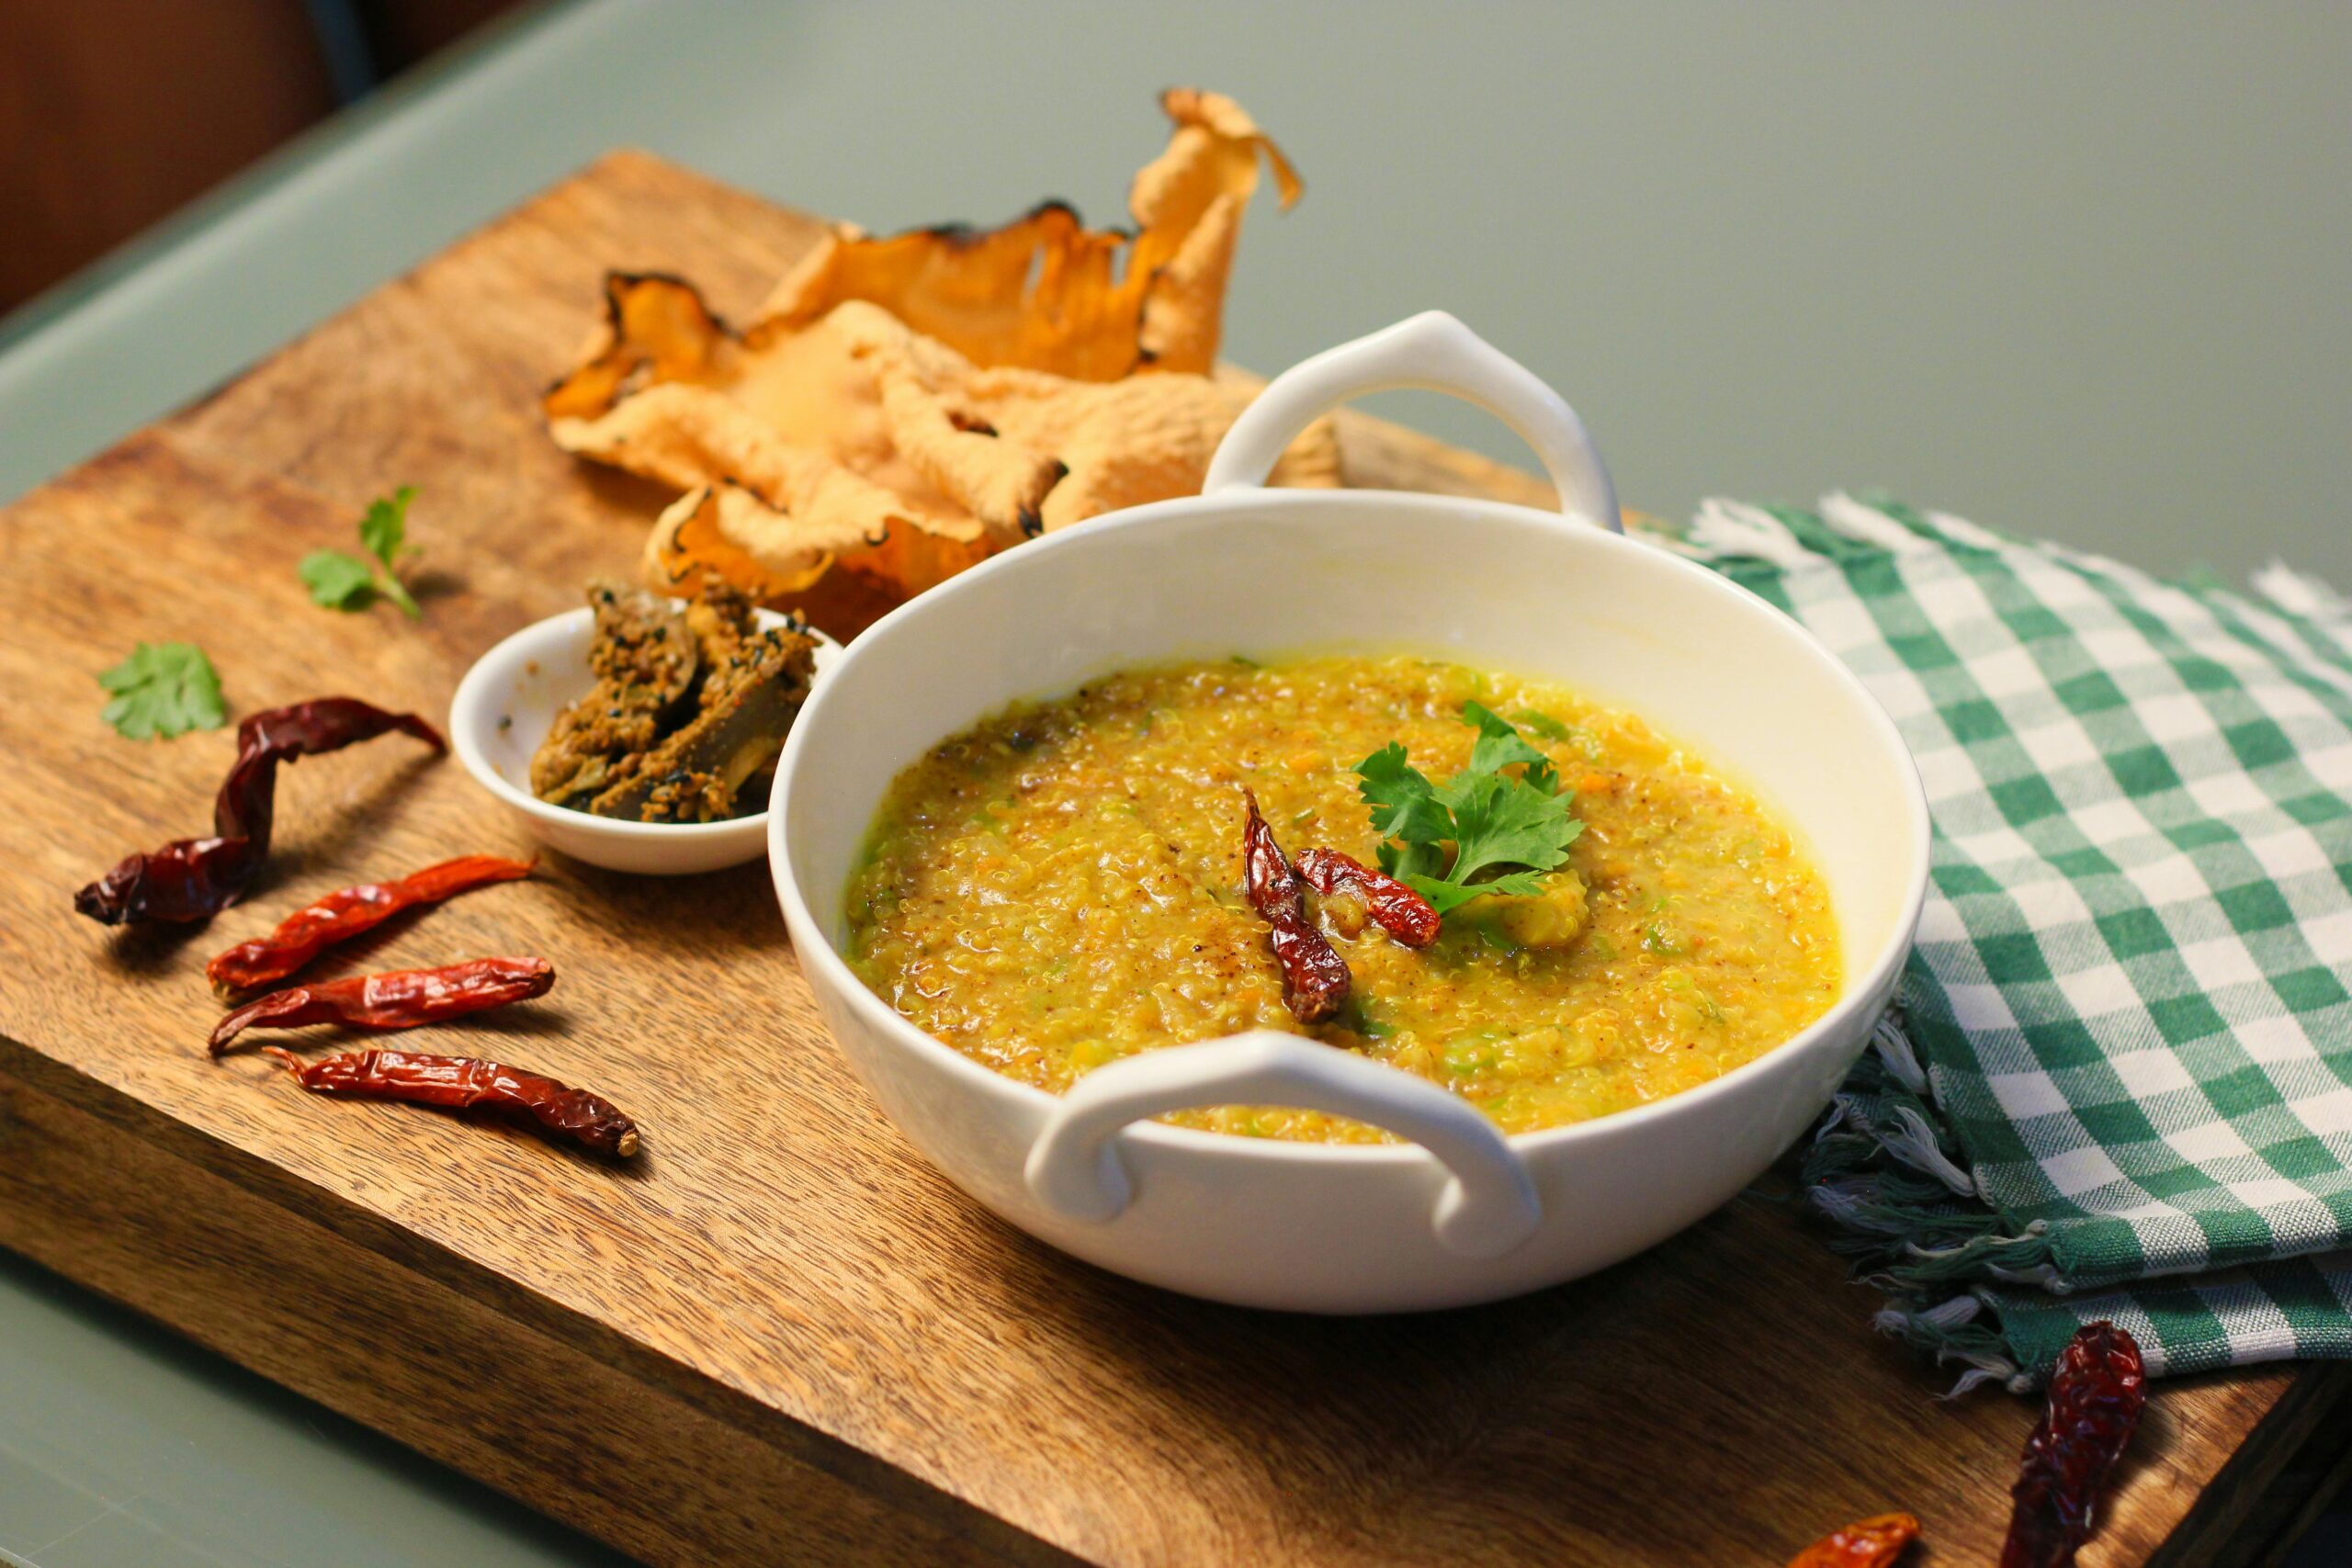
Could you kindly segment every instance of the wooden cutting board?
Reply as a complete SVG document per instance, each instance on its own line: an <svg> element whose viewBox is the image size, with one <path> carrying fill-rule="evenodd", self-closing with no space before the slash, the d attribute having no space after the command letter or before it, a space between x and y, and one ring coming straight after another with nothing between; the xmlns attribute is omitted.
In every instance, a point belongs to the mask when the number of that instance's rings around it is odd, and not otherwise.
<svg viewBox="0 0 2352 1568"><path fill-rule="evenodd" d="M0 1242L323 1403L654 1562L907 1562L1771 1564L1847 1518L1900 1506L1926 1519L1939 1564L1990 1561L2030 1407L1998 1393L1939 1404L1948 1379L1869 1333L1871 1305L1784 1200L1745 1198L1656 1251L1583 1283L1489 1309L1385 1320L1314 1320L1208 1306L1104 1276L1030 1242L966 1201L906 1146L833 1052L797 973L762 865L689 881L634 880L554 860L534 882L471 895L366 954L379 968L508 952L547 954L561 973L551 997L423 1046L494 1054L597 1088L640 1118L649 1152L620 1172L512 1134L410 1110L310 1099L254 1055L208 1063L205 958L324 889L469 852L525 852L520 833L457 766L397 738L304 762L283 777L277 861L254 899L198 932L109 934L70 912L71 891L128 851L202 828L232 745L225 733L133 745L101 724L96 675L141 639L197 639L219 663L235 713L334 691L439 716L469 660L514 627L574 604L585 577L630 570L662 491L568 460L541 433L535 395L587 337L606 266L677 271L741 312L817 235L816 222L641 155L617 153L396 281L212 395L7 509L0 531L12 626L0 646L8 853L0 878ZM2188 1519L2173 1560L2207 1562L2344 1385L2341 1377L2278 1369L2164 1386L2089 1564L2141 1562ZM367 500L414 483L424 622L312 607L293 569L307 549L345 545ZM1532 478L1369 420L1342 430L1351 481L1543 500Z"/></svg>

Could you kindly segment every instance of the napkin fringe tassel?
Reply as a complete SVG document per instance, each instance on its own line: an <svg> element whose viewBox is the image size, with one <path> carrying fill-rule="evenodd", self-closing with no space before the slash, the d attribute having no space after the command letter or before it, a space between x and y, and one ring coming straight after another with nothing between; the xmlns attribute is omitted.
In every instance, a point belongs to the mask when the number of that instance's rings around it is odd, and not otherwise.
<svg viewBox="0 0 2352 1568"><path fill-rule="evenodd" d="M1874 1321L1879 1329L1944 1362L1965 1365L1951 1396L1991 1382L2020 1391L2032 1387L2032 1376L2000 1327L1997 1311L1986 1296L1968 1286L1990 1280L2064 1293L2070 1287L2058 1269L2046 1224L2038 1221L2012 1229L1983 1197L1959 1156L1959 1145L1933 1105L1928 1075L1908 1036L1899 1009L1891 1009L1873 1029L1869 1049L1841 1087L1804 1158L1802 1174L1810 1205L1838 1229L1829 1246L1852 1261L1857 1274L1892 1298Z"/></svg>

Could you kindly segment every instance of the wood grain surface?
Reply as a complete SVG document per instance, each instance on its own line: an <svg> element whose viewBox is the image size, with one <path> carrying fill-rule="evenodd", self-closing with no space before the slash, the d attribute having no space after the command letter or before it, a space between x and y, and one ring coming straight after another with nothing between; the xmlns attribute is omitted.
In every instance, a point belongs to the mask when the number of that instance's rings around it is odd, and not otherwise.
<svg viewBox="0 0 2352 1568"><path fill-rule="evenodd" d="M1947 1379L1869 1333L1871 1305L1781 1196L1746 1197L1654 1252L1589 1280L1504 1305L1430 1316L1323 1321L1203 1305L1091 1271L999 1224L927 1168L881 1117L831 1046L797 974L762 865L686 881L635 880L551 859L535 881L474 893L372 947L375 968L518 951L553 958L560 978L547 999L414 1043L497 1055L595 1088L639 1117L648 1152L619 1171L493 1127L401 1108L311 1099L254 1055L207 1062L204 958L325 888L470 852L524 852L518 831L457 767L396 738L303 762L282 777L278 855L254 899L194 934L107 933L70 912L71 891L127 851L201 828L232 746L225 733L134 746L101 725L96 675L143 637L200 640L219 663L234 713L336 690L439 716L469 660L510 630L573 604L584 577L632 567L659 491L572 463L543 437L534 397L587 336L605 266L678 271L741 311L813 237L813 221L638 154L616 154L374 295L238 380L0 513L14 625L0 647L10 851L0 883L0 1242L650 1561L1771 1564L1847 1518L1900 1506L1928 1522L1931 1564L1990 1561L2030 1408L2001 1394L1938 1402ZM2213 1538L2344 1390L2340 1375L2280 1368L2163 1385L2088 1565L2143 1562L2195 1507ZM292 569L307 549L344 544L368 498L414 483L424 621L312 607ZM1532 478L1360 418L1342 429L1353 480L1540 498ZM2185 1540L2167 1561L2218 1562L2222 1549Z"/></svg>

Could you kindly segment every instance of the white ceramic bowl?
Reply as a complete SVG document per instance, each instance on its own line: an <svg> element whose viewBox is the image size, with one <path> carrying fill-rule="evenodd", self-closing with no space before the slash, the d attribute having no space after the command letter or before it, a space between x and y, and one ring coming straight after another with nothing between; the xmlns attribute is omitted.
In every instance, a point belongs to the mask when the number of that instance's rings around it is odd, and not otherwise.
<svg viewBox="0 0 2352 1568"><path fill-rule="evenodd" d="M769 846L781 904L804 970L840 1044L898 1125L959 1186L1011 1222L1081 1258L1137 1279L1233 1303L1327 1312L1414 1310L1487 1301L1574 1278L1621 1260L1700 1218L1747 1185L1822 1111L1892 992L1917 921L1928 874L1928 820L1917 773L1891 722L1854 678L1791 619L1714 573L1617 533L1613 494L1579 423L1555 393L1444 315L1431 313L1312 359L1274 382L1225 439L1202 496L1140 508L1020 546L891 614L856 640L802 713L782 758ZM1272 1032L1148 1052L1099 1068L1060 1099L993 1073L912 1027L857 980L842 958L845 888L885 787L926 749L1014 698L1062 692L1116 667L1176 658L1369 642L1546 676L1638 712L1755 788L1805 836L1828 885L1849 967L1834 1008L1792 1041L1715 1081L1651 1105L1574 1125L1506 1137L1475 1108L1428 1081L1313 1041ZM1355 393L1407 384L1459 393L1501 415L1534 445L1579 521L1521 506L1424 495L1260 489L1276 454L1306 421ZM1229 1103L1306 1105L1385 1126L1409 1142L1366 1147L1258 1141L1150 1122L1175 1108Z"/></svg>
<svg viewBox="0 0 2352 1568"><path fill-rule="evenodd" d="M741 864L758 857L765 843L769 810L715 823L675 824L634 822L600 818L538 800L528 788L530 760L560 713L594 683L587 657L593 640L594 611L584 606L538 621L505 638L480 658L462 679L452 700L448 732L458 755L471 775L519 818L536 840L583 862L616 871L651 874L689 874ZM819 632L815 660L820 678L842 652L839 644ZM784 615L760 610L758 622L766 628L786 624Z"/></svg>

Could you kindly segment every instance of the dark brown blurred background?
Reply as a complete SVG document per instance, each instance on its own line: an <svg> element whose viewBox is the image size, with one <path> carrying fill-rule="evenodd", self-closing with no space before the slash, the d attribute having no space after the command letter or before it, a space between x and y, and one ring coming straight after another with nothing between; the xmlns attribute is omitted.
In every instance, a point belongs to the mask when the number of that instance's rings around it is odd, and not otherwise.
<svg viewBox="0 0 2352 1568"><path fill-rule="evenodd" d="M0 0L0 313L6 312L166 215L319 119L456 41L521 0Z"/></svg>

